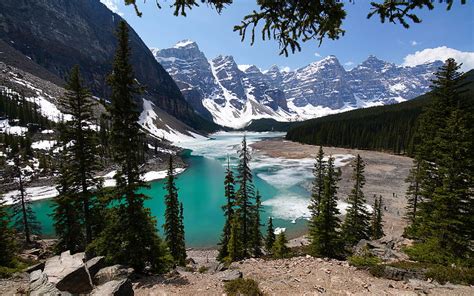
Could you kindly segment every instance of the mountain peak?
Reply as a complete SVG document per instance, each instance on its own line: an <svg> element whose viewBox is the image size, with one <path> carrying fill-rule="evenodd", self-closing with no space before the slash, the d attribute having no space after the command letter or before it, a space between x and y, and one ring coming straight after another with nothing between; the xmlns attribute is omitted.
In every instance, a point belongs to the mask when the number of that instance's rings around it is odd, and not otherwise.
<svg viewBox="0 0 474 296"><path fill-rule="evenodd" d="M176 43L173 47L176 48L196 48L198 47L196 43L194 41L187 39L180 41Z"/></svg>

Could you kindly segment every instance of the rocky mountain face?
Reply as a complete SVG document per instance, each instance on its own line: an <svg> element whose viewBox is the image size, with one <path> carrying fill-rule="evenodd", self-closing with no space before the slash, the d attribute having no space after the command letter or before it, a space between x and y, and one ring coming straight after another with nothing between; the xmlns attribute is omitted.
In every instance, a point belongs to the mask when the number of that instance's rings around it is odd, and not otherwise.
<svg viewBox="0 0 474 296"><path fill-rule="evenodd" d="M98 0L79 0L75 1L63 0L48 1L42 0L2 0L0 4L0 39L14 48L56 76L65 79L73 65L79 64L85 82L92 90L94 95L106 98L110 91L107 86L106 81L108 75L111 71L116 42L114 31L122 18L112 12ZM215 125L198 116L190 105L183 97L178 87L172 78L154 58L152 54L134 30L130 28L129 38L132 51L131 59L138 82L146 88L143 97L149 100L159 108L189 125L198 129L214 129Z"/></svg>
<svg viewBox="0 0 474 296"><path fill-rule="evenodd" d="M252 120L262 118L273 118L280 121L302 120L362 107L395 103L411 99L428 91L431 77L442 62L438 62L412 67L403 67L380 60L373 56L351 70L346 70L333 55L290 72L281 71L276 65L264 71L253 65L238 65L231 56L219 56L209 61L195 42L185 40L168 49L151 49L156 58L175 80L189 103L202 115L221 125L239 128L246 126Z"/></svg>

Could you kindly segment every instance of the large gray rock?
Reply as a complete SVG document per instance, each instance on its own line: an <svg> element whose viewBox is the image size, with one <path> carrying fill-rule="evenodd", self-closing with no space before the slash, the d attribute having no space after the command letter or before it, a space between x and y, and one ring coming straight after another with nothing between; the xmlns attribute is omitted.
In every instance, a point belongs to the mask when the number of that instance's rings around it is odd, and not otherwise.
<svg viewBox="0 0 474 296"><path fill-rule="evenodd" d="M48 276L40 270L37 270L30 274L29 294L30 296L59 295L71 295L67 292L60 291L56 288L54 284L48 281Z"/></svg>
<svg viewBox="0 0 474 296"><path fill-rule="evenodd" d="M135 294L134 293L131 281L128 279L124 279L122 280L115 280L107 282L97 287L92 291L91 296L132 296Z"/></svg>
<svg viewBox="0 0 474 296"><path fill-rule="evenodd" d="M422 270L411 270L393 267L391 266L385 266L383 272L383 277L388 278L386 279L399 280L397 281L415 279L424 280L425 278L424 271Z"/></svg>
<svg viewBox="0 0 474 296"><path fill-rule="evenodd" d="M217 278L225 282L234 280L240 278L242 278L243 275L241 271L237 270L226 270L217 274Z"/></svg>
<svg viewBox="0 0 474 296"><path fill-rule="evenodd" d="M131 275L133 274L134 270L133 268L128 268L124 266L120 265L112 265L114 266L109 266L101 269L96 273L93 279L95 285L101 285L109 281L126 279Z"/></svg>

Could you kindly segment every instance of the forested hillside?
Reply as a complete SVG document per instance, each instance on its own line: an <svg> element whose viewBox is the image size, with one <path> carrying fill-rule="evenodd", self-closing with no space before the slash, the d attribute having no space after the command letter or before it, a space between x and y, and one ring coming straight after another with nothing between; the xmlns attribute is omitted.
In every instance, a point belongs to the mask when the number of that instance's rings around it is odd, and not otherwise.
<svg viewBox="0 0 474 296"><path fill-rule="evenodd" d="M409 101L387 106L380 106L356 110L309 120L290 128L287 133L286 139L303 143L321 145L352 148L389 151L398 154L412 154L413 146L416 142L415 132L418 122L418 118L422 111L431 101L431 95L429 93ZM472 108L474 100L474 70L465 73L466 77L459 87L464 90L461 102L466 108Z"/></svg>

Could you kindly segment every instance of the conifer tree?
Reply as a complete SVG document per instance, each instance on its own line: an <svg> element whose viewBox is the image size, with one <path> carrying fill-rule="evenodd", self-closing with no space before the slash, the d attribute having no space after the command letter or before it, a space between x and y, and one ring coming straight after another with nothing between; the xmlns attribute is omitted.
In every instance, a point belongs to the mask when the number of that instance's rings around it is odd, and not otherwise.
<svg viewBox="0 0 474 296"><path fill-rule="evenodd" d="M257 191L255 197L255 203L253 207L253 221L251 234L252 236L252 240L251 240L253 252L253 256L258 257L262 255L262 253L261 249L263 244L263 240L260 228L262 226L260 217L260 213L262 210L261 200L261 196L258 190Z"/></svg>
<svg viewBox="0 0 474 296"><path fill-rule="evenodd" d="M340 234L338 230L340 227L340 221L338 217L340 213L337 207L337 184L340 179L340 171L336 170L334 164L334 158L330 156L325 170L324 183L324 188L320 206L320 213L314 221L314 227L310 233L311 242L310 249L310 253L314 256L329 257L333 258L339 256L341 251L341 243Z"/></svg>
<svg viewBox="0 0 474 296"><path fill-rule="evenodd" d="M273 225L273 221L272 217L269 217L268 223L266 236L265 241L265 247L268 253L272 251L273 244L275 243L275 231Z"/></svg>
<svg viewBox="0 0 474 296"><path fill-rule="evenodd" d="M374 200L374 202L372 215L371 228L371 238L374 239L379 239L383 237L384 236L383 227L383 214L382 209L383 205L382 196L376 197L375 195Z"/></svg>
<svg viewBox="0 0 474 296"><path fill-rule="evenodd" d="M235 182L234 178L233 173L230 167L230 162L228 158L226 173L224 182L225 196L227 202L222 208L224 212L225 220L223 231L221 236L220 247L218 256L218 260L222 261L224 259L228 256L228 245L231 233L231 225L234 214L235 196Z"/></svg>
<svg viewBox="0 0 474 296"><path fill-rule="evenodd" d="M18 148L16 154L13 154L13 177L18 186L18 194L12 197L13 201L12 211L13 215L14 228L24 235L26 245L31 244L31 235L40 233L41 227L31 206L31 197L26 193L25 183L27 179L32 177L26 168L28 164L28 150L24 148ZM30 144L26 143L27 147Z"/></svg>
<svg viewBox="0 0 474 296"><path fill-rule="evenodd" d="M243 251L243 255L246 257L251 254L252 250L251 243L251 237L252 213L253 200L255 196L252 173L249 165L251 158L247 145L246 136L244 135L241 146L238 152L239 154L239 163L237 168L238 174L237 179L237 183L239 186L236 196L237 214L241 223L241 236Z"/></svg>
<svg viewBox="0 0 474 296"><path fill-rule="evenodd" d="M59 195L53 198L53 212L52 216L55 223L53 223L58 241L56 248L58 252L69 250L74 253L84 250L86 243L83 228L81 223L82 219L81 203L71 183L72 178L69 176L70 172L69 167L62 162L61 162L59 170L59 184L57 188ZM62 154L68 153L63 149Z"/></svg>
<svg viewBox="0 0 474 296"><path fill-rule="evenodd" d="M226 259L226 261L230 262L238 260L243 258L244 256L243 252L244 252L242 243L240 221L239 216L234 216L231 223L231 231L228 244L228 256Z"/></svg>
<svg viewBox="0 0 474 296"><path fill-rule="evenodd" d="M469 244L473 237L472 225L473 185L473 143L472 139L474 135L472 103L463 107L460 100L461 96L462 74L459 70L460 66L452 59L448 59L436 74L433 83L433 102L422 116L419 131L421 143L417 148L417 158L420 162L421 171L420 184L420 194L423 200L419 206L416 228L412 235L417 239L415 244L407 251L413 259L443 264L457 262L472 257L472 251Z"/></svg>
<svg viewBox="0 0 474 296"><path fill-rule="evenodd" d="M354 182L354 186L348 198L348 204L347 213L342 228L343 239L347 245L354 245L362 239L370 239L370 216L365 205L366 201L362 189L365 183L365 179L364 172L365 164L359 153L353 163L353 172L352 179Z"/></svg>
<svg viewBox="0 0 474 296"><path fill-rule="evenodd" d="M414 165L410 170L409 174L405 181L408 183L408 188L406 194L407 203L406 210L405 219L408 223L408 224L405 230L406 235L410 236L412 229L416 228L419 205L422 202L420 189L421 169L420 162L415 159Z"/></svg>
<svg viewBox="0 0 474 296"><path fill-rule="evenodd" d="M9 226L10 222L10 218L8 214L2 194L0 192L0 266L4 266L8 267L12 265L13 263L15 247L13 233Z"/></svg>
<svg viewBox="0 0 474 296"><path fill-rule="evenodd" d="M166 249L156 230L156 221L151 215L150 210L144 207L144 200L149 198L138 190L147 184L140 178L141 172L140 151L142 147L140 139L141 134L138 122L139 112L133 97L140 92L130 61L131 51L129 44L129 30L125 21L120 21L117 32L118 44L113 64L112 74L108 77L108 82L111 89L111 103L108 107L111 119L111 141L114 159L119 167L114 177L117 184L114 189L115 207L109 209L106 219L107 224L101 234L89 249L100 255L104 255L108 262L128 265L142 272L147 265L156 272L162 272L167 269L169 262L169 257Z"/></svg>
<svg viewBox="0 0 474 296"><path fill-rule="evenodd" d="M325 166L323 158L324 158L324 153L321 145L318 152L316 157L316 161L313 170L313 174L314 178L312 184L313 185L310 203L308 207L310 209L312 217L316 217L319 213L319 206L323 192L324 182L324 174Z"/></svg>
<svg viewBox="0 0 474 296"><path fill-rule="evenodd" d="M95 131L89 128L89 124L94 121L93 112L94 101L92 101L90 93L83 85L80 75L79 66L75 65L71 70L69 78L66 86L66 94L59 100L60 104L63 108L65 114L71 115L71 120L65 121L61 130L63 143L72 143L74 144L64 146L67 152L62 154L63 158L63 165L67 164L67 176L63 177L71 179L63 182L69 182L68 197L60 202L72 201L75 198L80 200L80 203L74 202L74 206L81 205L85 237L85 244L91 243L93 236L93 229L91 213L94 201L94 194L93 190L98 190L101 184L99 179L94 176L99 168L98 153L97 147L99 142Z"/></svg>
<svg viewBox="0 0 474 296"><path fill-rule="evenodd" d="M272 256L275 258L285 258L289 256L290 250L287 246L288 241L285 234L285 231L281 231L277 236L272 248Z"/></svg>
<svg viewBox="0 0 474 296"><path fill-rule="evenodd" d="M181 208L182 204L179 203L177 189L175 185L175 180L173 160L172 154L170 155L169 160L167 176L164 189L168 192L165 196L165 222L163 226L165 235L165 240L176 265L185 265L186 251L184 245L184 236L181 217Z"/></svg>

